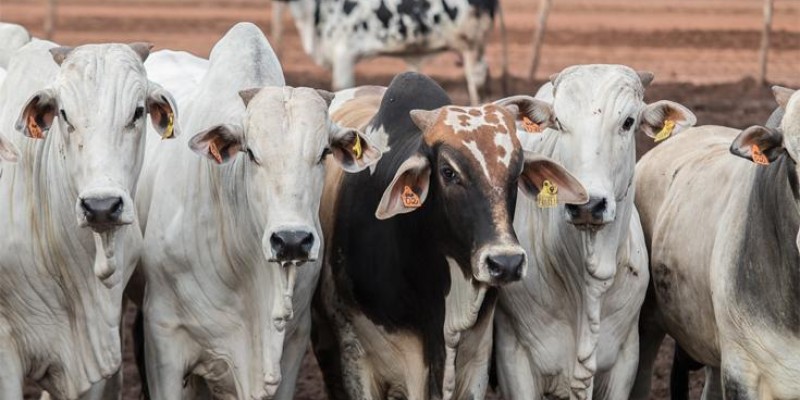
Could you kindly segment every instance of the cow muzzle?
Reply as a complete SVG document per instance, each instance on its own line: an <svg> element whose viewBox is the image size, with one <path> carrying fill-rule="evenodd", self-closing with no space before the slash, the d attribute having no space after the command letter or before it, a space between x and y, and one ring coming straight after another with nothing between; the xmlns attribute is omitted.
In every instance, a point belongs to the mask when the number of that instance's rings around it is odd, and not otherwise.
<svg viewBox="0 0 800 400"><path fill-rule="evenodd" d="M77 217L79 226L84 227L88 227L98 233L108 232L121 226L133 223L132 199L124 191L113 189L109 190L93 190L84 192L79 195L76 206Z"/></svg>
<svg viewBox="0 0 800 400"><path fill-rule="evenodd" d="M269 234L268 251L268 257L269 261L279 263L283 265L288 264L302 265L303 263L316 260L319 247L315 234L311 229L297 228L285 228L274 231Z"/></svg>
<svg viewBox="0 0 800 400"><path fill-rule="evenodd" d="M589 201L582 205L578 205L568 204L565 206L567 214L568 222L576 226L578 229L595 231L601 229L607 224L611 222L615 219L615 202L610 198L606 196L590 196Z"/></svg>
<svg viewBox="0 0 800 400"><path fill-rule="evenodd" d="M527 268L527 258L526 254L522 248L518 246L492 246L479 253L477 264L477 270L475 274L476 280L494 286L498 286L521 280L525 275Z"/></svg>

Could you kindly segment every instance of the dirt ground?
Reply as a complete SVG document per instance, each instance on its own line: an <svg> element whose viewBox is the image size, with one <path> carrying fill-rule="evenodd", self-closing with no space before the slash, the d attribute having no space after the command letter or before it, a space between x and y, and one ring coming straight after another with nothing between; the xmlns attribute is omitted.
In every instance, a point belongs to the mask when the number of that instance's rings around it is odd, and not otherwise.
<svg viewBox="0 0 800 400"><path fill-rule="evenodd" d="M656 81L647 91L647 100L670 99L686 105L698 115L698 124L718 124L741 128L764 122L775 105L768 87L758 85L752 77L756 75L761 24L761 2L753 0L653 0L649 1L603 0L556 0L550 18L537 80L529 81L527 75L538 2L531 0L502 0L508 27L510 66L509 94L534 93L546 77L569 65L581 63L619 63L656 73ZM206 57L214 42L236 21L252 21L270 33L271 7L269 0L60 0L54 41L69 45L91 42L133 41L151 40L157 47L187 50ZM768 75L770 82L792 87L800 87L800 0L776 0ZM283 17L286 34L278 47L288 83L295 86L330 87L330 73L314 64L302 49L290 16ZM451 53L429 59L422 70L439 81L458 103L466 103L467 95L457 57ZM36 36L41 36L46 0L0 0L0 21L23 24ZM387 84L395 74L404 70L404 62L395 59L379 58L360 63L357 69L357 84ZM324 399L320 373L312 357L308 356L298 384L296 398L306 400ZM651 399L668 399L668 378L673 344L669 339L662 348ZM492 73L491 90L492 98L501 97L501 48L496 31L487 51ZM132 361L131 345L126 340L125 364L125 400L134 400L139 390L139 379ZM692 374L692 398L699 398L703 378L700 372ZM37 389L29 384L28 398L34 398Z"/></svg>

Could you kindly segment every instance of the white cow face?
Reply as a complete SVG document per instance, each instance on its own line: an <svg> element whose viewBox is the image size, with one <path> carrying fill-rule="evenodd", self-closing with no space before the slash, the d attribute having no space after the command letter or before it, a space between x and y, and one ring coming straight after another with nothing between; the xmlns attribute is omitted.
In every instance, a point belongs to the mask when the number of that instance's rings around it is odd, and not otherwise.
<svg viewBox="0 0 800 400"><path fill-rule="evenodd" d="M643 101L644 88L652 79L652 73L637 73L628 67L617 65L583 65L568 68L552 79L554 84L553 110L550 122L560 135L557 150L560 160L585 186L591 199L585 205L570 205L566 207L568 221L583 229L599 229L616 219L617 203L627 197L631 190L635 161L635 131L640 130L655 138L666 124L670 134L675 134L695 124L696 118L688 109L674 102L662 101L647 105Z"/></svg>
<svg viewBox="0 0 800 400"><path fill-rule="evenodd" d="M134 221L134 206L130 195L135 188L144 153L145 117L149 112L154 128L166 138L176 135L174 102L167 92L147 79L143 63L152 45L140 43L130 45L117 44L89 45L74 48L55 48L51 50L55 62L61 66L53 85L34 94L26 103L17 122L17 129L29 137L47 141L58 148L58 154L63 157L66 170L63 175L68 181L67 185L78 194L75 208L79 225L89 227L96 232L108 232Z"/></svg>
<svg viewBox="0 0 800 400"><path fill-rule="evenodd" d="M247 106L246 114L242 125L218 125L196 135L189 144L193 150L220 164L234 160L239 151L246 153L248 157L239 157L236 162L246 163L244 173L247 201L252 207L260 230L263 226L262 247L267 260L283 264L298 264L318 258L321 240L318 212L324 181L324 160L329 153L348 172L358 172L380 159L380 153L361 132L350 129L343 129L333 124L328 115L328 104L334 95L308 88L268 87L248 90L240 93Z"/></svg>

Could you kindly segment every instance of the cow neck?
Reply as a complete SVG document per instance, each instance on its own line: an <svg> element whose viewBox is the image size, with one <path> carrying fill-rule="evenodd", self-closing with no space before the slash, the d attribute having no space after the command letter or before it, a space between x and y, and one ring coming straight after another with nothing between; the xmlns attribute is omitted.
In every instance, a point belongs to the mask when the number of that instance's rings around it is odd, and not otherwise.
<svg viewBox="0 0 800 400"><path fill-rule="evenodd" d="M48 293L48 306L53 314L65 316L62 322L69 325L67 339L57 340L63 347L55 349L58 359L64 363L66 373L62 376L40 376L40 384L57 396L76 397L80 387L116 370L121 360L119 336L120 307L123 285L103 286L91 267L97 252L92 231L79 227L75 217L75 205L79 193L67 175L68 170L64 156L65 146L58 125L54 125L44 140L25 145L26 151L16 167L20 173L19 182L25 182L27 210L36 260L34 268L25 270L27 281L39 293ZM115 251L114 258L122 261L122 251ZM120 242L126 226L116 236ZM43 349L35 348L28 351L40 353ZM52 303L52 299L59 299L58 303Z"/></svg>
<svg viewBox="0 0 800 400"><path fill-rule="evenodd" d="M390 333L405 331L421 337L425 351L424 358L429 366L442 365L444 354L442 329L445 315L445 299L450 283L449 266L435 238L440 237L441 225L434 223L434 208L438 195L433 184L423 206L412 212L398 215L386 220L377 220L374 215L385 189L391 181L400 164L421 148L421 133L403 139L390 143L391 151L382 157L373 176L368 170L357 174L347 174L343 177L335 220L334 233L331 239L330 263L338 291L345 301L361 312L374 323Z"/></svg>
<svg viewBox="0 0 800 400"><path fill-rule="evenodd" d="M731 249L737 249L735 270L733 278L733 295L740 307L749 314L765 321L768 325L785 329L795 334L800 334L800 310L797 306L800 302L800 255L796 240L800 226L800 213L798 209L798 180L795 162L785 154L766 167L753 165L747 167L755 168L744 208L735 211L742 214L732 216L743 219L743 231L738 236L738 242Z"/></svg>

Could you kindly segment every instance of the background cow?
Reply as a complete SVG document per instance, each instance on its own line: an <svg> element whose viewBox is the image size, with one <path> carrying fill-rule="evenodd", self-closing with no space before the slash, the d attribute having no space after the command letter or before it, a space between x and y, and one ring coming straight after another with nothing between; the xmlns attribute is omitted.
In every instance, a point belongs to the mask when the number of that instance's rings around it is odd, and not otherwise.
<svg viewBox="0 0 800 400"><path fill-rule="evenodd" d="M399 56L418 66L424 55L453 49L461 54L471 103L476 106L479 101L479 93L486 85L489 77L488 66L484 58L485 45L495 15L499 7L498 0L381 0L370 2L347 0L275 0L288 2L305 50L319 65L333 69L333 85L334 91L355 86L355 64L359 59L379 55Z"/></svg>
<svg viewBox="0 0 800 400"><path fill-rule="evenodd" d="M121 364L120 325L122 290L138 258L142 239L131 197L136 185L143 157L147 116L148 112L157 132L167 139L177 134L177 127L167 123L176 113L170 94L147 79L142 63L149 53L149 44L108 44L63 48L42 40L26 45L10 58L8 74L0 91L0 132L20 131L9 137L20 152L17 165L2 164L0 184L0 222L6 227L0 241L0 399L22 399L22 381L27 375L57 398L74 399L92 389L84 398L110 398L119 394L113 384L105 394L99 382L117 372Z"/></svg>
<svg viewBox="0 0 800 400"><path fill-rule="evenodd" d="M797 307L800 282L797 267L800 263L797 238L800 221L798 210L798 170L800 127L800 94L784 88L775 88L776 99L785 112L778 128L755 126L742 131L715 126L697 128L655 149L643 157L637 169L636 187L641 194L637 199L646 237L652 249L651 261L658 322L692 358L711 367L705 388L706 398L744 399L773 398L787 399L800 397L799 311ZM652 332L642 339L643 346L657 348L664 332ZM642 359L640 380L649 380L652 359ZM642 393L650 386L642 383Z"/></svg>
<svg viewBox="0 0 800 400"><path fill-rule="evenodd" d="M323 250L318 213L324 173L323 162L328 154L347 171L357 171L377 160L379 154L358 131L339 128L328 119L327 106L332 94L311 89L286 87L280 64L265 37L255 25L243 22L233 27L213 48L207 72L197 88L181 105L186 111L183 123L196 136L169 143L156 143L154 148L168 147L176 153L164 158L161 149L147 166L143 179L140 208L146 217L145 246L149 249L142 262L147 282L144 304L145 350L150 394L156 399L182 399L186 376L193 384L186 398L205 397L203 379L215 398L291 399L301 360L307 348L310 329L309 307L320 267L319 256ZM190 153L186 146L205 157Z"/></svg>
<svg viewBox="0 0 800 400"><path fill-rule="evenodd" d="M411 72L397 76L386 90L376 116L366 127L369 137L386 151L374 171L345 176L329 171L323 203L322 219L329 244L315 307L314 347L332 398L482 399L487 386L495 287L521 278L526 270L526 257L511 227L517 184L533 196L541 190L544 179L559 182L563 190L562 202L579 203L586 201L583 187L562 168L548 159L523 154L516 136L514 121L518 112L535 119L537 105L525 102L504 107L491 104L476 108L450 106L446 93L429 78ZM347 103L339 110L346 114Z"/></svg>
<svg viewBox="0 0 800 400"><path fill-rule="evenodd" d="M650 73L637 73L628 67L616 65L584 65L570 67L553 77L549 92L542 92L543 99L552 101L552 106L540 106L538 120L517 121L527 149L552 157L574 173L588 190L589 201L586 205L544 208L529 198L518 199L514 227L529 256L530 271L521 284L501 289L496 314L496 359L501 390L506 399L575 398L598 398L614 400L627 398L635 375L638 358L637 320L648 282L647 255L638 216L633 204L634 192L632 186L635 161L635 133L641 131L652 138L669 121L674 134L695 123L695 116L683 106L666 100L645 105L642 94L653 77Z"/></svg>

